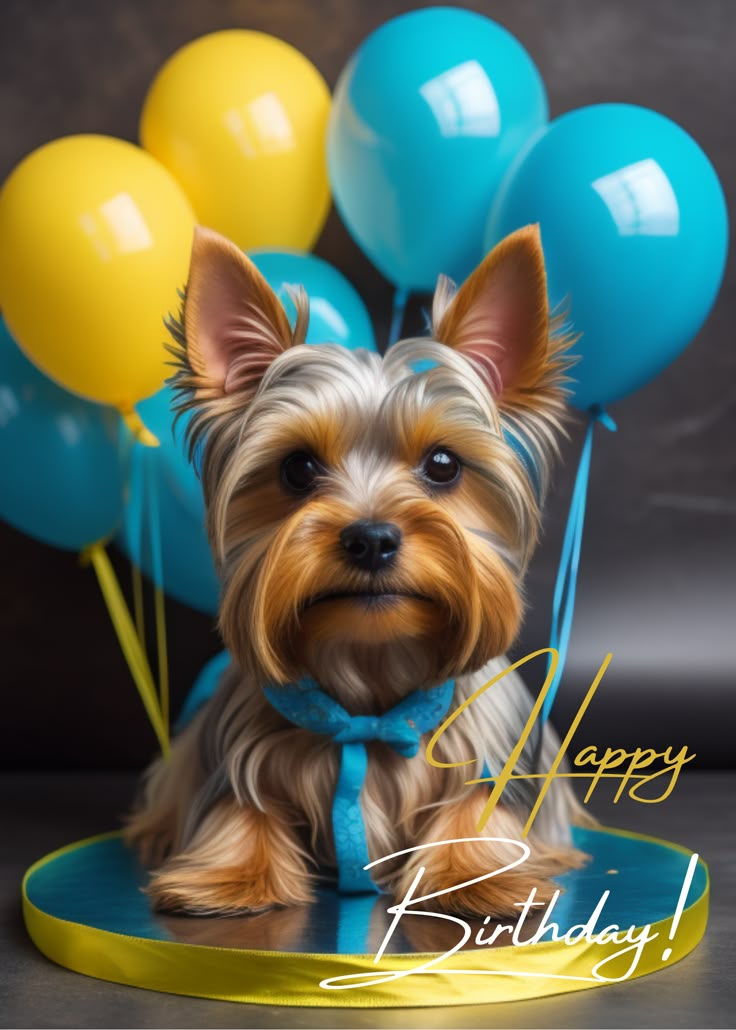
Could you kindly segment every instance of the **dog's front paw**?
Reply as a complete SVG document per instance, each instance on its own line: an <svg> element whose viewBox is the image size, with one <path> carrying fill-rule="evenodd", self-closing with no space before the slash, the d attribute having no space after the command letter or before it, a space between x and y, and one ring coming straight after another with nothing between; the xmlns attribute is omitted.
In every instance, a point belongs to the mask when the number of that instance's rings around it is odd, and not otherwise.
<svg viewBox="0 0 736 1030"><path fill-rule="evenodd" d="M174 860L152 875L147 891L155 910L195 915L232 915L261 912L279 906L302 905L312 900L312 894L306 882L283 883L268 870L248 874L244 869L230 870L186 867L183 863Z"/></svg>
<svg viewBox="0 0 736 1030"><path fill-rule="evenodd" d="M302 905L312 900L312 877L307 868L306 857L289 829L276 819L253 809L240 806L234 799L219 803L203 820L195 837L187 849L174 855L152 874L147 891L156 909L169 912L184 912L201 915L228 915L259 912L278 906Z"/></svg>
<svg viewBox="0 0 736 1030"><path fill-rule="evenodd" d="M483 836L478 835L476 826L482 799L479 795L470 800L440 811L427 828L428 839L436 844L413 853L392 886L397 899L405 897L422 867L423 872L413 892L414 897L430 897L414 906L460 916L502 918L519 915L523 905L534 889L534 905L548 903L558 888L552 877L585 864L587 856L573 848L548 843L530 836L524 839L519 815L504 808L498 809Z"/></svg>
<svg viewBox="0 0 736 1030"><path fill-rule="evenodd" d="M425 866L424 872L412 893L415 898L427 898L412 907L464 917L497 919L518 916L524 903L534 888L534 902L548 904L557 888L550 878L522 868L505 870L490 851L483 861L456 860L450 863L412 863L403 870L394 888L397 901L405 897L417 875L420 864ZM494 875L487 875L495 870Z"/></svg>

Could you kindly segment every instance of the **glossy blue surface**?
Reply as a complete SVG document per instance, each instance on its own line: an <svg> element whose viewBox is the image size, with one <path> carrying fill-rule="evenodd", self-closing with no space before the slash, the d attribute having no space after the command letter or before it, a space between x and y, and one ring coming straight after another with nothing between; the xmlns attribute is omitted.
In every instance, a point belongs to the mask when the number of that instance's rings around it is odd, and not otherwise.
<svg viewBox="0 0 736 1030"><path fill-rule="evenodd" d="M510 171L490 215L485 238L486 250L519 226L540 222L552 305L568 302L573 328L584 335L574 351L583 358L571 373L576 382L573 403L580 408L616 401L650 381L690 343L709 313L722 279L727 250L728 222L723 192L714 169L696 142L680 127L654 111L629 105L607 104L578 109L552 122L519 158Z"/></svg>
<svg viewBox="0 0 736 1030"><path fill-rule="evenodd" d="M182 916L166 918L153 913L142 890L147 876L118 837L76 847L45 863L28 878L27 891L29 900L46 913L71 922L152 940L196 940L197 928L209 931L202 943L255 949L318 953L364 953L370 950L372 922L383 915L391 900L385 896L366 899L341 898L334 889L325 887L307 911L307 918L298 921L299 932L286 938L279 930L279 909L258 915L216 920ZM552 917L562 932L576 924L586 923L605 890L611 891L597 929L613 923L640 926L668 918L675 912L690 856L661 842L637 839L605 831L575 829L575 843L592 857L586 867L557 879L567 890L559 898ZM686 903L691 906L702 895L706 886L706 870L702 862L697 865ZM414 946L398 933L388 950L414 951Z"/></svg>
<svg viewBox="0 0 736 1030"><path fill-rule="evenodd" d="M0 318L0 517L25 533L51 545L76 551L112 532L121 515L123 503L123 479L118 449L119 416L114 410L76 397L49 380L24 356Z"/></svg>
<svg viewBox="0 0 736 1030"><path fill-rule="evenodd" d="M328 132L328 164L334 200L351 234L380 271L399 288L432 290L440 272L462 281L483 255L483 231L488 208L512 159L531 134L548 121L546 91L535 65L520 43L501 26L478 14L457 8L421 9L392 19L369 36L349 61L337 82Z"/></svg>

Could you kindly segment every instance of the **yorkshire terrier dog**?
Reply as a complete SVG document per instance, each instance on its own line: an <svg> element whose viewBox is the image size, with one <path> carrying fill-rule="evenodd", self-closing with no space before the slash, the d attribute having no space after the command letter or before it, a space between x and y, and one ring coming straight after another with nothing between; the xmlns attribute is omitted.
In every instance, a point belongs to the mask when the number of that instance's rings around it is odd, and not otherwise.
<svg viewBox="0 0 736 1030"><path fill-rule="evenodd" d="M359 801L371 861L427 842L472 839L491 788L464 784L505 765L533 705L520 677L510 673L465 710L440 737L433 757L444 763L475 762L445 769L427 762L425 747L443 714L423 733L413 758L367 732L390 710L449 682L450 713L508 664L503 657L518 632L523 604L521 581L540 531L540 507L565 414L565 385L571 339L549 314L543 256L537 227L526 227L500 242L459 289L442 277L433 300L431 336L398 341L384 356L331 344L305 345L309 299L295 290L295 326L254 264L234 245L210 230L197 230L181 321L173 322L180 408L191 412L191 446L199 452L210 540L222 583L219 629L234 661L211 700L174 741L171 756L152 765L126 835L153 871L148 891L157 909L202 914L230 914L307 903L319 878L335 876L338 862L332 811L340 770L340 742L288 718L278 693L306 680L362 725L367 763ZM431 900L436 909L497 917L515 912L534 886L541 901L555 890L550 879L584 859L570 844L570 826L582 812L562 779L548 793L529 837L529 859L502 874ZM439 891L511 863L537 789L534 780L512 780L482 835L492 838L410 852L375 867L375 884L401 898L423 865L422 894ZM517 773L548 767L559 745L549 725L538 747L520 756Z"/></svg>

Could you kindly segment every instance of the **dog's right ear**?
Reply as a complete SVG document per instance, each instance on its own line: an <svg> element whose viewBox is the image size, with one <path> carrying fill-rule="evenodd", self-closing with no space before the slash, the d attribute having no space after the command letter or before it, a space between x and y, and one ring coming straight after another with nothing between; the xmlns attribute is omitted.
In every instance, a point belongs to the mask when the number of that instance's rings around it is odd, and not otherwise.
<svg viewBox="0 0 736 1030"><path fill-rule="evenodd" d="M486 383L497 401L502 404L532 398L536 390L549 378L557 359L555 346L550 346L550 326L544 258L538 225L530 225L518 230L505 238L493 249L454 294L443 277L435 295L433 314L433 332L436 338L466 357Z"/></svg>
<svg viewBox="0 0 736 1030"><path fill-rule="evenodd" d="M196 400L210 400L227 395L253 393L271 362L291 346L304 341L308 318L308 303L303 290L292 296L298 313L296 324L292 331L282 304L256 266L235 244L212 230L196 227L183 318L183 364L188 366L187 386Z"/></svg>

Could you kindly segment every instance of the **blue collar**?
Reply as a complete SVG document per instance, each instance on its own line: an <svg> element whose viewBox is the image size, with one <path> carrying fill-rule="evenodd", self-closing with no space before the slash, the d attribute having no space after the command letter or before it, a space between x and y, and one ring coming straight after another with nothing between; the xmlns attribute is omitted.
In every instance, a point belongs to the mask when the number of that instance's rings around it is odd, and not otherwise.
<svg viewBox="0 0 736 1030"><path fill-rule="evenodd" d="M381 716L352 716L336 701L324 692L314 680L305 678L295 683L264 687L266 699L287 720L314 733L329 736L342 747L340 768L332 810L334 843L337 859L339 890L350 894L378 890L364 866L370 863L360 797L367 770L366 741L382 741L408 759L418 753L421 735L437 726L449 710L454 690L454 680L449 680L437 687L413 692Z"/></svg>

